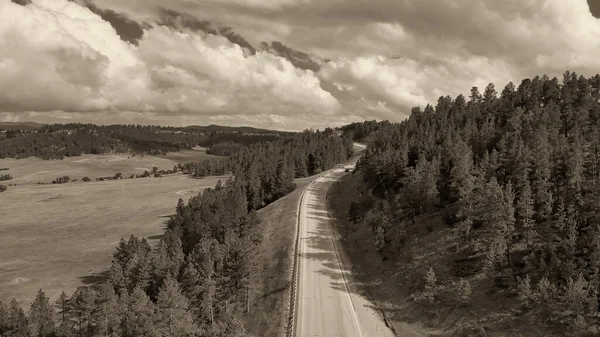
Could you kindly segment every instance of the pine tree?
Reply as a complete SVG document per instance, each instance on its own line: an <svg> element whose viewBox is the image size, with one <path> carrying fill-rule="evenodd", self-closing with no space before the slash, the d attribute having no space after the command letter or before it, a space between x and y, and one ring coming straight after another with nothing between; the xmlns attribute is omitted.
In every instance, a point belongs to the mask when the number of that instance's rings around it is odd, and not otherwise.
<svg viewBox="0 0 600 337"><path fill-rule="evenodd" d="M154 305L142 289L138 287L133 289L131 296L125 296L126 302L126 311L124 312L121 324L122 336L125 337L150 337L159 336L155 328L154 321L155 309Z"/></svg>
<svg viewBox="0 0 600 337"><path fill-rule="evenodd" d="M553 198L550 181L551 177L550 146L548 140L548 133L543 124L537 132L534 140L533 161L533 170L532 175L534 179L532 183L533 187L535 210L538 220L543 221L549 219L552 212Z"/></svg>
<svg viewBox="0 0 600 337"><path fill-rule="evenodd" d="M406 211L406 215L413 220L418 217L429 213L437 208L439 197L439 193L437 187L437 178L439 165L436 160L431 161L423 160L416 164L416 168L408 167L405 171L405 176L402 182L404 185L398 200L402 206Z"/></svg>
<svg viewBox="0 0 600 337"><path fill-rule="evenodd" d="M114 288L118 295L124 293L122 292L127 292L127 282L123 273L123 270L120 264L113 261L111 264L109 271L109 280L111 284Z"/></svg>
<svg viewBox="0 0 600 337"><path fill-rule="evenodd" d="M156 328L161 337L169 337L190 336L196 329L194 325L192 317L189 311L189 305L187 300L181 293L178 283L171 278L167 278L164 283L159 292L157 300L157 309Z"/></svg>
<svg viewBox="0 0 600 337"><path fill-rule="evenodd" d="M535 235L534 227L535 223L534 219L535 213L530 184L525 173L525 175L520 178L521 191L520 191L517 203L517 215L519 227L524 231L527 249L530 254L533 250L533 242Z"/></svg>
<svg viewBox="0 0 600 337"><path fill-rule="evenodd" d="M95 296L94 307L92 314L92 320L97 329L96 334L100 336L114 336L119 335L120 331L119 330L120 320L118 306L118 297L115 293L114 289L110 283L104 283L97 292L97 296Z"/></svg>
<svg viewBox="0 0 600 337"><path fill-rule="evenodd" d="M77 288L68 303L69 307L69 315L71 320L75 322L76 330L79 337L87 336L91 336L93 327L92 320L92 315L94 307L95 294L91 288L82 286Z"/></svg>
<svg viewBox="0 0 600 337"><path fill-rule="evenodd" d="M176 214L179 215L183 215L184 210L186 206L184 200L181 198L179 198L178 201L176 208Z"/></svg>
<svg viewBox="0 0 600 337"><path fill-rule="evenodd" d="M25 313L14 297L9 304L8 315L8 322L7 326L8 336L15 337L29 337L30 333L28 320Z"/></svg>
<svg viewBox="0 0 600 337"><path fill-rule="evenodd" d="M4 336L4 334L8 329L9 314L7 306L1 300L0 302L0 336Z"/></svg>
<svg viewBox="0 0 600 337"><path fill-rule="evenodd" d="M491 271L498 265L503 255L507 258L506 253L510 247L506 246L508 237L511 233L507 217L509 210L507 200L510 196L498 183L494 176L485 186L482 197L482 202L477 211L481 215L482 219L489 227L491 235L487 243L488 249L486 253L486 268Z"/></svg>
<svg viewBox="0 0 600 337"><path fill-rule="evenodd" d="M435 297L437 290L437 278L435 272L431 266L427 271L425 275L425 286L426 296L432 303L435 298Z"/></svg>
<svg viewBox="0 0 600 337"><path fill-rule="evenodd" d="M567 195L565 196L565 200L569 200L569 204L579 208L582 206L583 198L582 194L584 179L584 160L583 147L579 142L579 138L573 143L569 144L569 149L566 154L567 158L565 158L566 168L565 176L566 174Z"/></svg>
<svg viewBox="0 0 600 337"><path fill-rule="evenodd" d="M214 322L216 302L217 302L217 287L215 265L215 259L219 257L214 253L214 245L210 240L206 239L200 242L188 257L188 261L182 276L182 284L183 292L187 297L198 318L205 322Z"/></svg>
<svg viewBox="0 0 600 337"><path fill-rule="evenodd" d="M244 294L246 289L249 285L250 277L255 267L256 262L254 257L255 251L254 251L251 243L246 238L238 238L234 236L229 236L227 242L227 253L225 261L224 270L229 280L227 287L231 293L233 295L241 299L241 295Z"/></svg>
<svg viewBox="0 0 600 337"><path fill-rule="evenodd" d="M49 299L44 292L40 289L31 305L29 313L29 318L31 326L31 331L34 336L53 336L55 330L54 315L54 310L49 301Z"/></svg>
<svg viewBox="0 0 600 337"><path fill-rule="evenodd" d="M70 316L70 307L69 302L70 300L67 294L63 291L56 301L54 305L57 313L57 320L58 322L56 330L57 330L57 335L61 337L69 337L72 335L73 327L71 322L69 318Z"/></svg>
<svg viewBox="0 0 600 337"><path fill-rule="evenodd" d="M473 166L472 153L465 143L460 143L464 145L456 147L458 151L453 158L453 166L450 172L451 186L453 193L460 203L460 207L457 214L461 220L455 228L460 239L470 240L470 230L475 219L475 209L478 197L478 184L477 177L473 174L477 174L476 170Z"/></svg>
<svg viewBox="0 0 600 337"><path fill-rule="evenodd" d="M503 192L504 200L504 211L503 218L500 224L501 226L501 230L503 234L505 242L506 252L507 265L510 269L511 265L511 255L512 239L515 228L515 211L514 204L515 196L512 188L512 184L509 182L505 188Z"/></svg>

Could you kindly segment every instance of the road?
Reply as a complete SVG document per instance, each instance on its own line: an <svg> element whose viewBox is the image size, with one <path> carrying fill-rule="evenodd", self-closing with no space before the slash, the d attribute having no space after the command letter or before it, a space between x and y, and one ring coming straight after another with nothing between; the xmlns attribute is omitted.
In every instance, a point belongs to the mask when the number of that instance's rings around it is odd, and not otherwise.
<svg viewBox="0 0 600 337"><path fill-rule="evenodd" d="M295 337L393 337L394 335L386 326L369 301L352 290L351 277L337 250L337 238L330 225L330 219L326 206L326 194L332 183L344 174L344 168L339 168L330 171L317 179L308 186L301 201L299 217L299 266L296 304Z"/></svg>

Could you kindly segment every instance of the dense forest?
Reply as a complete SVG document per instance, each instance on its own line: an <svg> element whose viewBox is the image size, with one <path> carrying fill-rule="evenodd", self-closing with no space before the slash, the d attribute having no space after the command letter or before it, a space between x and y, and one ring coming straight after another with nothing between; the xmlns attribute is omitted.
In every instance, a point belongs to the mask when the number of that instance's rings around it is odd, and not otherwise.
<svg viewBox="0 0 600 337"><path fill-rule="evenodd" d="M345 137L350 138L358 142L368 141L370 137L380 130L390 126L392 124L388 121L377 122L376 120L371 120L373 121L356 122L337 128L342 131L342 136Z"/></svg>
<svg viewBox="0 0 600 337"><path fill-rule="evenodd" d="M440 97L436 106L416 107L408 119L400 123L358 123L347 127L344 133L370 137L367 150L355 168L364 181L364 192L354 197L348 216L354 221L371 227L374 245L384 257L398 256L416 244L413 235L423 219L438 215L453 229L453 248L445 253L456 263L449 266L464 288L471 282L491 281L485 294L490 297L502 290L517 294L528 311L548 316L550 321L559 322L565 320L576 327L597 323L600 306L600 134L600 75L588 78L566 71L562 81L544 76L523 80L518 87L509 82L498 95L492 83L482 93L474 86L469 97ZM436 279L432 268L426 278L426 286Z"/></svg>
<svg viewBox="0 0 600 337"><path fill-rule="evenodd" d="M234 142L244 145L273 140L287 133L264 130L240 128L231 128L214 126L200 127L172 127L129 125L115 125L101 126L90 124L83 124L72 123L68 124L58 124L42 125L38 128L28 129L0 128L0 158L23 158L34 156L46 159L60 159L70 156L79 156L83 154L128 153L162 154L200 146L209 147L219 143Z"/></svg>
<svg viewBox="0 0 600 337"><path fill-rule="evenodd" d="M108 280L99 287L80 287L71 295L63 293L53 304L41 289L27 313L14 300L7 304L0 303L0 336L213 336L248 336L241 320L251 300L248 296L249 281L256 267L255 249L263 237L257 230L259 222L255 211L293 190L295 186L293 179L321 172L349 158L353 153L352 139L339 137L329 132L306 132L285 136L277 140L250 145L222 160L216 167L230 167L234 174L229 180L203 192L186 202L180 199L157 247L153 250L147 241L133 236L120 242L114 253ZM188 163L181 168L192 171L198 168Z"/></svg>

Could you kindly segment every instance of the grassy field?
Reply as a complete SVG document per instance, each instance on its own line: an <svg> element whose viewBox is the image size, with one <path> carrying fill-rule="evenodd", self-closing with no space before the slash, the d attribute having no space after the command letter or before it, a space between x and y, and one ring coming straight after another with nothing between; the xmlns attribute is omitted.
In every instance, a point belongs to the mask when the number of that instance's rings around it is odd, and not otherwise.
<svg viewBox="0 0 600 337"><path fill-rule="evenodd" d="M199 147L192 150L185 150L158 156L140 155L133 156L124 154L106 155L85 155L74 157L67 157L62 160L44 160L32 157L24 159L0 159L0 168L8 168L9 170L0 172L12 175L14 179L2 184L24 184L49 183L56 178L62 176L68 176L72 179L80 179L86 176L93 180L99 177L113 176L119 172L125 177L135 174L141 174L146 170L151 171L153 167L166 170L179 163L221 158L217 156L206 154L206 149Z"/></svg>
<svg viewBox="0 0 600 337"><path fill-rule="evenodd" d="M111 176L120 171L125 176L134 173L138 174L155 166L161 169L169 169L179 162L196 161L215 157L206 154L202 148L161 156L137 156L129 158L125 155L82 156L52 161L46 161L32 158L20 160L5 159L0 161L0 167L10 167L9 172L15 179L4 183L16 184L0 195L0 300L8 301L13 297L26 307L39 289L43 288L51 298L55 298L62 290L69 292L79 285L94 283L103 277L110 264L115 245L121 237L128 237L132 234L148 238L151 244L156 243L163 231L163 224L174 211L178 198L188 199L205 188L214 186L219 179L226 180L227 176L195 179L178 174L157 178L144 178L97 182L37 185L37 181L48 182L59 176L68 175L72 178Z"/></svg>

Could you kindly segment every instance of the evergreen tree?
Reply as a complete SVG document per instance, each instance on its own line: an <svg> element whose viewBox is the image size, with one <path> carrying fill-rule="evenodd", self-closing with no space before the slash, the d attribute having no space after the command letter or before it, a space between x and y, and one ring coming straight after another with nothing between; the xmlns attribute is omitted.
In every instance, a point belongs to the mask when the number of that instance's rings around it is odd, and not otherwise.
<svg viewBox="0 0 600 337"><path fill-rule="evenodd" d="M30 335L29 323L25 313L14 297L9 304L8 313L8 317L6 333L7 336L16 337L29 337Z"/></svg>
<svg viewBox="0 0 600 337"><path fill-rule="evenodd" d="M103 283L97 292L97 294L94 299L94 308L92 314L92 320L96 328L96 334L100 336L119 336L120 334L119 326L121 321L118 308L119 308L118 298L112 285L108 283Z"/></svg>
<svg viewBox="0 0 600 337"><path fill-rule="evenodd" d="M34 336L53 336L55 331L54 310L49 301L49 299L44 292L40 289L31 305L29 313L29 319L31 327L31 331Z"/></svg>
<svg viewBox="0 0 600 337"><path fill-rule="evenodd" d="M503 202L503 213L502 219L500 223L502 233L505 241L507 265L510 269L511 265L511 251L512 245L513 235L515 228L515 210L514 206L515 196L511 183L509 182L505 188L503 192L504 199Z"/></svg>
<svg viewBox="0 0 600 337"><path fill-rule="evenodd" d="M125 296L126 303L121 304L126 307L121 323L122 337L150 337L159 336L154 324L155 310L154 305L142 289L136 286L133 290L130 296Z"/></svg>
<svg viewBox="0 0 600 337"><path fill-rule="evenodd" d="M69 307L68 314L69 312L69 319L74 323L76 332L79 337L88 336L92 336L93 332L93 326L92 315L94 308L95 294L90 287L87 287L82 286L77 288L68 303Z"/></svg>
<svg viewBox="0 0 600 337"><path fill-rule="evenodd" d="M170 337L191 336L196 330L192 317L189 311L189 305L187 300L181 293L178 283L171 278L167 278L164 283L159 292L157 300L157 306L156 329L160 336Z"/></svg>
<svg viewBox="0 0 600 337"><path fill-rule="evenodd" d="M545 127L541 126L537 132L534 141L534 151L533 170L532 175L534 179L532 183L533 187L535 210L538 220L542 221L547 219L551 216L553 203L553 198L550 181L551 177L550 146L548 140L548 133Z"/></svg>
<svg viewBox="0 0 600 337"><path fill-rule="evenodd" d="M8 330L9 314L8 307L1 300L0 303L0 336L4 336L5 332L9 331Z"/></svg>
<svg viewBox="0 0 600 337"><path fill-rule="evenodd" d="M519 227L524 231L526 244L528 252L531 253L533 249L533 241L536 235L534 227L535 223L534 218L535 214L534 205L531 188L526 173L520 179L520 184L522 187L518 198L516 212Z"/></svg>
<svg viewBox="0 0 600 337"><path fill-rule="evenodd" d="M56 301L54 305L57 315L57 322L58 322L56 330L58 336L63 337L71 336L73 328L72 324L69 318L70 316L70 307L69 302L70 300L67 294L63 291Z"/></svg>

